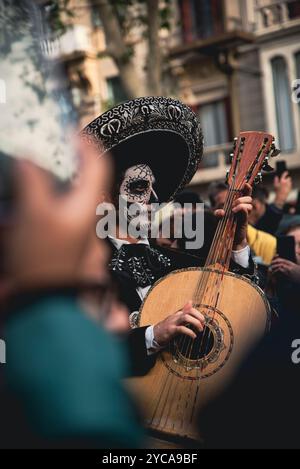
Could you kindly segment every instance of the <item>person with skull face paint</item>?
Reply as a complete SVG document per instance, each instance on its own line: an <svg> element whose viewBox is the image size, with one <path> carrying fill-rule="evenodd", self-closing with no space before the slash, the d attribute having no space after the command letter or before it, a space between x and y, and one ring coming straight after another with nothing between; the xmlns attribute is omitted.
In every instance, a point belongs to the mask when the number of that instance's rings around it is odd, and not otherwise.
<svg viewBox="0 0 300 469"><path fill-rule="evenodd" d="M147 206L150 202L152 194L157 201L158 199L153 188L153 184L155 179L152 170L148 165L143 163L144 164L138 164L131 167L126 170L120 185L119 194L127 202L128 206L125 210L125 214L126 218L129 223L135 218L135 215L130 213L129 208L134 205L135 209L140 209L139 220L140 228L146 232L148 231L148 224L149 226Z"/></svg>
<svg viewBox="0 0 300 469"><path fill-rule="evenodd" d="M130 324L132 328L129 338L129 345L134 375L145 374L155 363L156 353L178 334L185 334L195 339L197 331L203 331L204 316L193 307L190 300L181 311L173 312L162 322L144 327L137 327L138 310L150 287L159 279L176 269L203 265L206 259L161 247L152 245L147 237L148 225L147 205L154 201L167 202L186 186L196 172L203 153L203 139L199 121L191 109L177 100L161 97L143 97L123 103L95 119L82 130L82 137L87 141L98 146L100 157L108 151L113 156L116 173L116 182L114 194L106 199L116 205L118 197L126 198L126 204L124 213L127 223L133 222L136 215L131 209L134 204L142 209L137 221L144 230L144 235L139 239L125 235L120 228L120 212L117 234L108 238L112 251L110 269L119 291L120 298L130 310ZM239 222L234 244L231 269L245 275L254 275L254 268L246 238L247 217L251 207L250 187L246 187L244 196L237 200L233 211L239 214ZM222 210L215 214L222 217ZM192 325L194 330L190 329L187 324Z"/></svg>

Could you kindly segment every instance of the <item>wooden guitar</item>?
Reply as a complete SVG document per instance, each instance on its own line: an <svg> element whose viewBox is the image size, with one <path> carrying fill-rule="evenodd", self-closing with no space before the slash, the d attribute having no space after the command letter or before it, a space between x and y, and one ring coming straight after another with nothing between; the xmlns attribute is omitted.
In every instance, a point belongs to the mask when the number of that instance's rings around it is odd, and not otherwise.
<svg viewBox="0 0 300 469"><path fill-rule="evenodd" d="M199 410L211 399L222 391L234 373L241 360L250 350L269 327L270 315L270 307L264 294L260 288L245 277L229 272L229 265L236 226L236 218L232 212L232 205L235 199L240 196L245 182L252 184L261 176L260 169L272 170L267 161L269 156L276 156L277 152L272 135L262 132L242 132L235 141L231 167L227 177L229 189L224 207L225 216L220 220L204 267L177 270L156 282L149 291L141 307L138 320L140 326L155 324L164 319L173 312L180 310L188 300L192 299L195 307L205 316L205 326L203 332L194 340L182 335L173 340L168 347L161 352L153 369L145 376L131 380L137 395L142 401L146 418L146 425L161 438L166 439L173 437L195 440L199 440L198 426Z"/></svg>

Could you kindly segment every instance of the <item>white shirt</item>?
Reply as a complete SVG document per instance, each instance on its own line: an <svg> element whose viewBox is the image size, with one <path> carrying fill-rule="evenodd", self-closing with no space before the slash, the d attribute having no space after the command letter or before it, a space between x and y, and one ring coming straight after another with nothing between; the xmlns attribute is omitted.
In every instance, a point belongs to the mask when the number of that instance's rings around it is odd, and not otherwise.
<svg viewBox="0 0 300 469"><path fill-rule="evenodd" d="M242 249L237 251L233 250L232 253L232 260L244 268L248 268L249 264L250 247L248 245ZM146 329L145 334L145 340L148 356L160 350L161 348L154 338L154 332L152 324ZM130 242L126 240L119 239L109 236L109 238L114 246L119 250L124 244L130 244ZM152 285L144 287L137 287L136 290L138 294L142 301L143 301L150 288ZM148 238L142 238L135 244L145 244L149 246L149 242ZM134 313L139 313L135 311Z"/></svg>

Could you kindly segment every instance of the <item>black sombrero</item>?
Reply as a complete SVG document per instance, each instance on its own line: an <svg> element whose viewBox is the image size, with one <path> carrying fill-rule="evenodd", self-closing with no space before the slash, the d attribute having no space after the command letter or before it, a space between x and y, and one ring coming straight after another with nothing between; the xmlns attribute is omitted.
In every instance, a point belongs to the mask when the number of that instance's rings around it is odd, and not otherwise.
<svg viewBox="0 0 300 469"><path fill-rule="evenodd" d="M81 134L86 140L96 142L101 153L108 151L114 156L117 172L122 171L138 163L147 163L151 168L155 177L155 190L161 202L171 200L178 191L182 190L192 178L197 169L203 153L203 139L200 124L194 112L180 101L164 97L143 97L125 102L100 115L84 128Z"/></svg>

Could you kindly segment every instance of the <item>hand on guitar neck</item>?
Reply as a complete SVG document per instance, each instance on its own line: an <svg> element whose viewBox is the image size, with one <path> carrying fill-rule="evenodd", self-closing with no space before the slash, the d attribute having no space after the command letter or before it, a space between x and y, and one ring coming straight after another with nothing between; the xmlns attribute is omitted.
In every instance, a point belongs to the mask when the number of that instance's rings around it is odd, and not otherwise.
<svg viewBox="0 0 300 469"><path fill-rule="evenodd" d="M232 207L232 212L236 214L237 222L237 226L234 239L233 246L233 250L239 250L244 248L247 244L247 234L248 218L250 213L252 209L252 198L251 196L252 190L251 186L246 182L241 192L242 196L238 198L233 202ZM222 209L218 209L213 213L219 218L225 217L225 211Z"/></svg>

